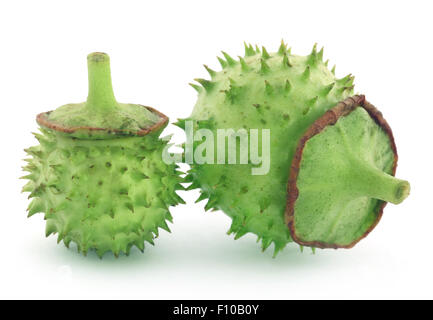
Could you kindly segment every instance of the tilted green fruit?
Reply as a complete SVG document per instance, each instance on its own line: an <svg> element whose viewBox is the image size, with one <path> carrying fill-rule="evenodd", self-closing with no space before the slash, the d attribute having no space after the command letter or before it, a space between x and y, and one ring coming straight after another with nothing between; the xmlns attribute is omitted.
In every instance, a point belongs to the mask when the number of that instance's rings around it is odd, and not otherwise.
<svg viewBox="0 0 433 320"><path fill-rule="evenodd" d="M139 105L121 104L116 101L112 89L108 54L95 53L88 55L89 87L89 96L85 103L65 105L54 111L38 114L37 119L42 134L35 134L40 144L25 150L31 157L24 169L30 173L23 178L30 180L22 190L30 193L29 198L33 198L28 208L29 216L39 213L44 213L46 221L46 235L58 233L58 243L62 240L68 248L71 241L76 243L79 251L85 254L91 249L95 249L100 258L106 251L112 251L117 256L122 252L129 254L132 245L143 251L145 241L151 243L158 234L158 228L170 231L165 220L172 221L168 207L184 202L174 191L182 188L180 184L181 179L175 165L166 165L162 159L162 153L168 142L158 138L169 119L152 108Z"/></svg>
<svg viewBox="0 0 433 320"><path fill-rule="evenodd" d="M270 129L270 171L264 175L251 175L251 168L256 167L252 164L192 164L187 180L192 182L190 189L201 188L200 200L208 198L206 209L222 209L233 221L228 234L235 233L235 240L249 232L256 234L261 241L263 251L274 243L274 256L292 240L291 233L285 218L286 203L288 198L287 187L290 169L299 140L311 125L326 112L353 94L353 77L349 75L337 80L335 76L335 67L330 71L323 59L323 49L317 52L316 45L308 56L292 55L283 42L277 53L272 53L245 44L245 56L235 60L223 51L224 59L218 58L223 68L221 72L214 71L205 66L212 80L196 79L202 86L192 85L198 92L198 100L190 117L179 121L178 125L184 128L188 120L193 121L195 130L203 128L210 129L217 138L217 129ZM308 180L308 187L317 188L333 182L321 181L317 176L315 181ZM323 209L320 204L314 208L317 220ZM382 170L390 171L387 163ZM314 246L314 244L299 241L302 244ZM382 184L379 177L374 183ZM329 144L338 143L330 140Z"/></svg>

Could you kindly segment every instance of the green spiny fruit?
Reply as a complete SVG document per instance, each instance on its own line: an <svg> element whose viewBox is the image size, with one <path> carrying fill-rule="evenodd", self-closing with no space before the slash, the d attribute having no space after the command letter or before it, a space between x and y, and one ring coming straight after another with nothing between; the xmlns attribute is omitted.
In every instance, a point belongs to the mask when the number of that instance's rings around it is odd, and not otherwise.
<svg viewBox="0 0 433 320"><path fill-rule="evenodd" d="M221 209L233 220L228 234L235 233L235 240L249 232L256 234L261 241L263 251L274 242L274 256L292 240L286 209L287 199L292 196L286 192L291 165L300 139L311 125L326 112L353 94L353 77L349 75L339 79L335 77L335 67L329 71L327 61L323 62L323 49L317 52L316 45L308 56L293 55L283 42L277 53L269 53L265 48L259 49L245 43L245 56L235 60L223 51L224 59L218 58L223 71L217 72L205 66L210 75L211 80L195 79L201 86L192 83L192 87L198 91L198 100L190 117L179 121L178 125L184 129L188 120L193 122L193 129L210 129L217 138L217 129L270 129L270 171L263 175L251 175L251 169L258 166L250 162L246 164L192 164L187 180L193 183L188 189L201 188L201 195L198 201L208 199L205 209ZM318 225L308 224L308 220L303 225L305 235ZM315 247L314 242L302 241L295 237L299 244ZM316 221L320 220L320 205L315 207ZM315 179L314 183L318 189L323 184ZM389 163L382 164L386 170L391 170ZM382 183L378 177L374 183ZM326 199L323 193L323 203Z"/></svg>
<svg viewBox="0 0 433 320"><path fill-rule="evenodd" d="M168 122L168 118L152 108L139 105L117 103L112 90L110 71L109 56L103 53L93 53L88 56L89 90L87 101L79 104L68 104L53 111L39 114L37 118L41 133L35 134L40 144L25 150L30 156L24 169L30 173L23 178L30 180L22 190L30 193L31 202L28 208L29 216L39 213L44 213L46 222L46 236L58 233L58 242L63 241L68 248L71 242L75 242L79 250L85 255L89 249L94 249L101 258L105 252L112 251L116 257L122 252L128 255L133 245L142 251L146 241L152 244L160 228L169 231L166 221L173 221L168 208L184 201L174 192L181 188L181 179L175 165L166 165L162 159L162 153L167 144L159 135Z"/></svg>

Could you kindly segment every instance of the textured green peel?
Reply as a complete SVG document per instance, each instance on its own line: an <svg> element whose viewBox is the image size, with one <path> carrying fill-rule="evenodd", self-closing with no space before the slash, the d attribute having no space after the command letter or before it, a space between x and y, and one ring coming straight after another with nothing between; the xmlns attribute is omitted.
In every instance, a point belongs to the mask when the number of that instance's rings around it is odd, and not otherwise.
<svg viewBox="0 0 433 320"><path fill-rule="evenodd" d="M208 199L206 209L222 209L233 221L228 233L234 233L236 239L249 232L256 234L261 241L263 251L273 243L275 254L293 240L284 220L286 197L286 188L290 165L298 140L309 126L326 111L335 106L339 102L353 93L353 77L349 75L338 80L327 67L327 63L323 61L323 51L317 51L315 46L309 56L292 55L283 42L277 53L270 53L264 50L258 50L249 45L245 46L245 56L236 61L225 53L225 60L219 59L223 68L221 72L210 71L210 80L196 79L202 86L192 85L198 92L198 99L191 116L187 120L195 121L195 129L206 128L216 133L218 128L248 129L270 129L270 172L265 175L251 175L252 164L242 165L223 165L213 164L192 165L189 175L193 182L191 188L200 187L202 194L199 200ZM183 126L184 121L180 121L178 125Z"/></svg>
<svg viewBox="0 0 433 320"><path fill-rule="evenodd" d="M228 234L235 234L235 240L248 233L256 234L264 250L274 243L274 256L293 240L286 217L286 203L296 195L287 191L290 168L300 140L313 123L340 102L353 95L354 77L350 75L340 78L335 78L335 66L329 71L327 61L323 62L323 50L317 51L316 45L308 56L293 55L283 42L278 51L274 53L245 44L245 56L235 60L223 51L224 59L218 58L223 71L217 72L205 66L211 79L195 79L200 85L190 84L198 93L198 98L190 118L179 120L178 125L185 129L186 121L192 121L195 129L211 129L217 145L218 129L245 129L251 134L252 129L270 129L270 172L263 175L251 175L254 164L223 164L193 163L186 180L193 182L188 189L201 188L201 194L197 201L208 199L205 209L220 209L233 220ZM393 169L393 151L388 140L374 126L370 128L363 117L356 113L351 117L353 126L359 130L371 129L378 141L372 140L369 152L364 152L366 145L361 146L354 135L357 131L349 129L354 148L364 148L358 152L372 158L367 161L355 156L345 158L345 150L336 148L342 143L341 137L323 137L317 148L308 153L312 160L308 164L313 170L300 171L305 174L296 209L299 214L301 232L306 235L330 237L324 240L345 244L366 235L377 222L377 209L385 201L399 203L409 194L409 186L407 182L393 178L390 174ZM325 151L334 146L339 154L327 158L335 172L330 173L319 171L315 177L312 173L322 167L319 150ZM323 211L336 214L329 220L332 226L321 220ZM293 239L302 245L324 247L313 243L306 243ZM201 146L195 141L195 149Z"/></svg>
<svg viewBox="0 0 433 320"><path fill-rule="evenodd" d="M161 156L168 142L158 138L167 121L166 117L150 108L137 105L123 105L116 102L112 91L108 55L97 53L88 56L89 78L89 94L87 102L79 105L66 105L52 112L39 115L37 121L41 124L40 133L34 134L40 144L25 150L29 156L24 170L30 173L23 178L30 181L23 188L32 200L28 208L29 216L42 212L46 221L46 235L58 234L58 242L63 241L68 248L71 241L75 243L79 251L85 254L92 249L101 257L110 250L116 256L123 252L128 255L133 245L143 251L145 242L153 244L161 229L168 231L167 221L173 221L168 208L184 201L175 193L182 188L177 165L164 163ZM96 134L92 131L94 127L103 129L101 134ZM76 126L84 129L76 130Z"/></svg>

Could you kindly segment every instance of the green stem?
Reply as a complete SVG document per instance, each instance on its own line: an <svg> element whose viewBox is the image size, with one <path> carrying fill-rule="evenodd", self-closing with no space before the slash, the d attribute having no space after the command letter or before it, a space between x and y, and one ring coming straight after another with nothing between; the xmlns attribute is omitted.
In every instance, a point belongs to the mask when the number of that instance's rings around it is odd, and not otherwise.
<svg viewBox="0 0 433 320"><path fill-rule="evenodd" d="M407 181L398 179L366 163L360 163L362 162L357 160L358 164L354 169L352 173L354 176L356 183L352 186L361 194L396 204L400 203L405 199L406 199L410 192L410 185Z"/></svg>
<svg viewBox="0 0 433 320"><path fill-rule="evenodd" d="M89 54L87 57L88 67L88 74L89 88L86 106L93 111L98 112L109 112L118 107L118 104L114 96L111 79L110 63L110 59L107 54L99 52Z"/></svg>

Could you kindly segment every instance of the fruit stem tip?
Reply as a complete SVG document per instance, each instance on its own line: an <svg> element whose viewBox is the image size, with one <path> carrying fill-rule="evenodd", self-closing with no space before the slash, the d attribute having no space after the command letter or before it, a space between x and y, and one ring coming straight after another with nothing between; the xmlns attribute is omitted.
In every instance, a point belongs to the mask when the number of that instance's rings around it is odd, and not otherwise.
<svg viewBox="0 0 433 320"><path fill-rule="evenodd" d="M396 189L395 196L395 204L398 204L402 202L409 196L410 192L410 186L409 182L402 180L399 184Z"/></svg>
<svg viewBox="0 0 433 320"><path fill-rule="evenodd" d="M87 107L93 111L98 111L100 112L109 111L117 107L117 103L113 93L111 77L110 60L108 54L100 52L95 52L87 55L89 89L87 101L86 103Z"/></svg>

